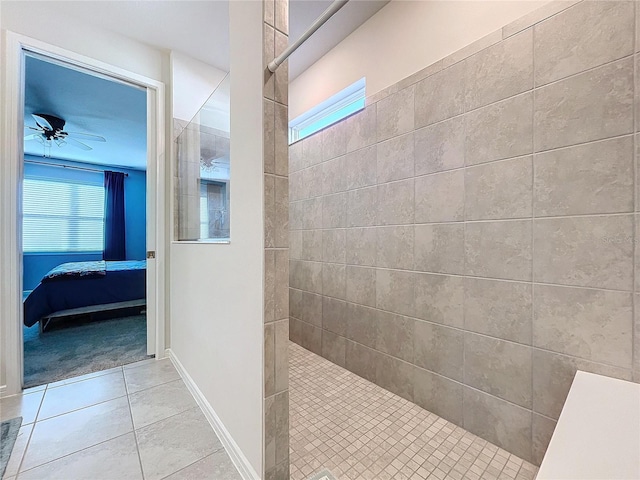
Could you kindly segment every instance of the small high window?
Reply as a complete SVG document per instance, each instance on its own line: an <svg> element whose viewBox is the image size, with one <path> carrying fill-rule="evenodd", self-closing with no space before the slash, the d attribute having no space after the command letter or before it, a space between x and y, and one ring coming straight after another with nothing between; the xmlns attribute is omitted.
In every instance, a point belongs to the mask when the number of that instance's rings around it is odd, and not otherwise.
<svg viewBox="0 0 640 480"><path fill-rule="evenodd" d="M289 124L289 144L293 143L317 132L357 112L365 107L365 95L366 79L364 77L293 120Z"/></svg>

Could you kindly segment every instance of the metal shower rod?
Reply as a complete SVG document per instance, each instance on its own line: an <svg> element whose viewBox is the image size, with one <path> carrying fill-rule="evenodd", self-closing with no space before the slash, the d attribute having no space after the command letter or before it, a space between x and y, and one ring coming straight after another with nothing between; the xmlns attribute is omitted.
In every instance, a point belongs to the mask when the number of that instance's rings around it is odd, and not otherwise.
<svg viewBox="0 0 640 480"><path fill-rule="evenodd" d="M350 0L335 0L312 24L298 39L283 52L268 64L269 71L273 73L277 68L280 65L298 48L330 18L345 5Z"/></svg>

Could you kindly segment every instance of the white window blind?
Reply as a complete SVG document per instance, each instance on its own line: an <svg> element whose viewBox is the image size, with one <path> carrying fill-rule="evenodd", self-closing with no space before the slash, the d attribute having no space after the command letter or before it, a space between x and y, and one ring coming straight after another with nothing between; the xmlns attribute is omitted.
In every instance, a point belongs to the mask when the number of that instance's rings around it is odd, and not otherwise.
<svg viewBox="0 0 640 480"><path fill-rule="evenodd" d="M23 251L28 252L84 252L89 251L98 252L104 250L104 219L105 191L103 185L75 183L61 180L36 178L25 178L23 190Z"/></svg>
<svg viewBox="0 0 640 480"><path fill-rule="evenodd" d="M201 184L200 201L200 238L209 238L209 226L208 203L206 185Z"/></svg>

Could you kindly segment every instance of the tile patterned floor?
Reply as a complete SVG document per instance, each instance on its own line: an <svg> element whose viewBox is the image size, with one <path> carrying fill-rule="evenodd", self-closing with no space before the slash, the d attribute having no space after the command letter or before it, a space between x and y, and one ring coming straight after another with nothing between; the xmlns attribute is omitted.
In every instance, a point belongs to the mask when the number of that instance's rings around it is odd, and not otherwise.
<svg viewBox="0 0 640 480"><path fill-rule="evenodd" d="M422 408L290 342L290 446L291 480L305 480L326 468L339 480L465 479L472 480L533 480L538 472L536 467Z"/></svg>
<svg viewBox="0 0 640 480"><path fill-rule="evenodd" d="M27 390L21 395L0 399L0 420L22 416L23 422L4 476L5 480L71 479L76 480L154 480L158 479L175 480L200 479L237 480L241 478L216 435L169 360L148 360Z"/></svg>
<svg viewBox="0 0 640 480"><path fill-rule="evenodd" d="M0 420L22 415L24 419L4 480L71 479L77 480L148 479L184 480L192 479L236 480L240 477L217 437L170 362L151 360L29 389L24 394L0 400ZM292 343L290 347L290 370L291 480L305 480L327 468L338 480L364 479L369 480L408 479L533 480L537 470L534 466L417 406Z"/></svg>

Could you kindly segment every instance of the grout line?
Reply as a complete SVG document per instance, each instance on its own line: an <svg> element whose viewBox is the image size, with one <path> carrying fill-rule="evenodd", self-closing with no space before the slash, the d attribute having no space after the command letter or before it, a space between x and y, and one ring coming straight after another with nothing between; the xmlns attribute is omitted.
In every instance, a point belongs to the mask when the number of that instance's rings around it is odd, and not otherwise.
<svg viewBox="0 0 640 480"><path fill-rule="evenodd" d="M162 479L160 480L164 480L192 466L201 461L214 455L222 450L224 450L224 448L222 448L214 451L207 455L181 468L175 472L171 473L170 474L160 478Z"/></svg>
<svg viewBox="0 0 640 480"><path fill-rule="evenodd" d="M531 212L532 216L531 225L531 281L533 282L535 275L534 271L535 265L535 196L536 198L535 189L536 185L535 178L535 157L532 157L531 164L531 185L532 189L531 202ZM534 453L533 408L535 387L534 382L533 368L534 364L534 351L532 347L530 354L531 370L531 408L532 412L530 422L531 426L530 443L530 457L533 461ZM537 128L535 118L537 91L534 89L532 96L532 104L531 119L532 117L531 142L532 147L535 151L535 132ZM531 316L529 328L531 343L534 343L535 301L535 288L532 284L531 289ZM536 76L535 48L536 42L536 29L532 27L532 79L535 88Z"/></svg>
<svg viewBox="0 0 640 480"><path fill-rule="evenodd" d="M640 341L638 329L640 326L636 320L638 317L638 297L636 294L638 287L638 260L639 248L637 244L638 238L638 210L640 199L638 196L638 176L640 172L638 170L638 136L637 131L640 120L637 115L640 91L639 93L637 86L638 80L638 55L634 55L633 76L633 123L634 127L633 144L633 151L632 155L633 163L634 208L635 213L633 219L633 230L632 234L633 238L633 285L632 306L631 338L632 380L636 382L640 382L639 373L637 372L640 352ZM638 16L637 12L638 8L637 2L634 2L634 53L637 47L636 42L638 34Z"/></svg>
<svg viewBox="0 0 640 480"><path fill-rule="evenodd" d="M93 373L97 373L99 374L84 378L79 378L85 375L79 376L61 380L47 384L47 389L55 389L71 385L85 381L106 376L111 375L118 373L117 371L110 371L112 370L119 369L121 374L123 371L122 366L111 368L97 372L90 372ZM67 383L59 383L61 382L69 382ZM104 372L106 373L99 373Z"/></svg>
<svg viewBox="0 0 640 480"><path fill-rule="evenodd" d="M145 388L140 390L137 390L133 392L126 394L130 396L136 395L142 392L145 392L154 388L162 386L179 380L183 380L179 377L172 380L164 381L161 382ZM125 379L125 385L127 385L126 381ZM127 387L127 391L128 389L128 385Z"/></svg>
<svg viewBox="0 0 640 480"><path fill-rule="evenodd" d="M638 7L637 2L634 2L634 33L633 42L634 46L633 83L633 123L634 127L633 144L633 168L634 202L633 243L633 290L631 334L632 352L631 351L632 363L632 380L636 382L640 382L640 371L638 371L640 348L640 332L638 332L640 325L637 321L639 308L637 292L638 286L638 262L639 248L636 243L638 240L638 213L640 199L638 195L639 184L638 183L638 176L640 172L638 169L638 129L640 120L637 115L639 102L640 93L637 85L639 80L638 75L639 61L636 52L638 47L637 42L640 25L638 25Z"/></svg>
<svg viewBox="0 0 640 480"><path fill-rule="evenodd" d="M578 4L583 0L578 0L576 1L570 2L571 4L553 13L548 14L544 14L544 17L533 21L525 26L524 26L519 30L505 37L503 36L503 41L529 28L535 29L536 26L552 18L564 13L569 9ZM543 8L550 6L551 2L548 4L543 6L525 15L526 16L537 13L539 11ZM525 17L520 17L520 18L504 26L503 27L503 34L504 36L504 28L511 26L516 22L520 20ZM560 4L562 0L556 0L555 3Z"/></svg>
<svg viewBox="0 0 640 480"><path fill-rule="evenodd" d="M318 264L322 266L326 263L333 265L375 270L394 271L405 273L448 277L465 278L518 284L547 286L588 290L631 294L635 293L630 289L614 289L610 288L560 284L533 280L519 280L464 274L435 272L403 269L377 266L344 264L338 263L333 264L329 262L301 260L291 259L291 262ZM350 302L355 303L345 298L335 297L318 292L307 290L303 288L289 285L291 289L299 290L318 295L323 295L328 297ZM366 307L370 305L360 304Z"/></svg>
<svg viewBox="0 0 640 480"><path fill-rule="evenodd" d="M123 371L123 377L125 386L125 390L128 404L128 408L130 416L131 423L136 450L138 458L140 469L143 479L145 478L145 474L141 457L136 431L136 427L133 416L130 397L129 389L128 385L124 376L124 368Z"/></svg>
<svg viewBox="0 0 640 480"><path fill-rule="evenodd" d="M17 478L20 473L21 473L23 464L27 454L30 444L36 426L36 422L34 419L34 421L31 425L30 434L29 432L29 437L25 446L25 448L17 468L16 477Z"/></svg>
<svg viewBox="0 0 640 480"><path fill-rule="evenodd" d="M571 79L583 74L587 73L592 72L601 68L607 67L617 62L622 62L634 56L636 52L632 51L631 53L597 65L593 67L583 70L543 84L535 85L533 89L536 90L541 89L557 84L566 80Z"/></svg>
<svg viewBox="0 0 640 480"><path fill-rule="evenodd" d="M40 421L39 417L41 409L45 399L46 393L47 393L49 388L49 384L47 384L42 394L42 398L41 398L33 423L35 428L35 426L36 422Z"/></svg>
<svg viewBox="0 0 640 480"><path fill-rule="evenodd" d="M465 169L465 174L463 174L463 217L464 221L463 226L463 249L462 254L463 272L467 272L467 257L466 253L467 231L467 191L466 176L467 156L467 149L463 147L463 165ZM465 330L467 329L467 305L464 301L466 285L463 279L462 292L463 299L462 312L462 323ZM462 367L463 365L463 380L467 369L466 344L463 333L462 343L463 351ZM466 415L464 390L461 394L462 424L465 425ZM463 137L466 144L467 132L467 122L463 120ZM414 255L414 266L416 257ZM414 361L415 359L415 351L414 353ZM414 339L414 346L415 344L415 337ZM416 312L417 314L417 305Z"/></svg>
<svg viewBox="0 0 640 480"><path fill-rule="evenodd" d="M127 396L126 393L123 395L121 395L94 403L77 408L42 419L38 418L37 422L46 422L53 419L82 410L113 401L121 399Z"/></svg>
<svg viewBox="0 0 640 480"><path fill-rule="evenodd" d="M320 231L350 229L375 228L392 227L407 227L422 226L445 225L479 224L484 223L491 223L512 222L533 220L536 221L589 218L627 216L633 215L635 211L629 211L625 212L601 213L580 214L553 216L526 217L506 218L450 221L441 221L414 223L384 224L374 225L361 225L339 226L334 227L326 226L314 228L304 228L292 229L291 232Z"/></svg>
<svg viewBox="0 0 640 480"><path fill-rule="evenodd" d="M202 412L202 410L196 401L196 404L186 409L176 413L174 413L168 416L148 424L146 424L138 428L134 427L133 431L136 432L147 428L151 426L167 420L193 410L198 409ZM220 448L223 449L224 447ZM194 401L195 403L195 398Z"/></svg>
<svg viewBox="0 0 640 480"><path fill-rule="evenodd" d="M626 132L604 138L589 140L561 146L534 151L534 149L530 152L508 157L495 159L475 164L465 165L455 168L446 169L439 171L414 176L415 178L447 172L477 167L490 164L512 160L529 156L535 156L557 151L618 139L633 136L635 132ZM290 174L300 173L304 171L318 166L346 155L340 155L300 169L295 171L291 171ZM440 122L421 128L428 128L453 119L462 117L467 114L463 113L462 114L452 117ZM377 147L378 144L384 142L378 142L356 150L350 153L358 152L367 148ZM348 191L361 189L377 185L377 183L368 186L345 190ZM292 201L292 202L305 200L318 197L308 197L305 198ZM417 132L420 129L415 129L413 133ZM383 182L383 184L392 182Z"/></svg>
<svg viewBox="0 0 640 480"><path fill-rule="evenodd" d="M66 454L61 456L38 465L36 465L25 470L20 470L16 477L17 478L24 473L35 469L52 463L58 460L68 457L86 450L108 442L125 436L133 433L133 429L132 431L127 432L97 443ZM26 449L25 451L25 457L26 455ZM20 467L20 469L22 465L22 461Z"/></svg>
<svg viewBox="0 0 640 480"><path fill-rule="evenodd" d="M610 217L632 215L635 213L632 209L628 211L578 214L558 215L536 216L527 215L529 216L506 218L493 218L441 221L389 224L359 225L353 225L330 227L321 226L314 228L297 228L289 230L292 232L322 230L350 229L357 228L394 227L436 225L460 225L464 223L490 223L509 222L533 220L538 221L561 219L586 218L597 217ZM326 198L324 197L314 197L310 199L293 202L289 204L304 202L308 200L314 200ZM349 192L342 192L338 194L329 195L329 196L338 195L342 195Z"/></svg>
<svg viewBox="0 0 640 480"><path fill-rule="evenodd" d="M48 384L46 384L44 390L42 393L42 397L39 404L34 420L31 425L31 430L21 459L18 465L17 473L16 474L16 479L18 476L21 472L23 463L28 451L32 437L36 427L38 421L38 417L44 400L45 395L48 389ZM33 393L39 393L38 391Z"/></svg>
<svg viewBox="0 0 640 480"><path fill-rule="evenodd" d="M471 330L465 330L464 328L430 321L402 314L395 314L415 321L422 322L447 329L455 330L464 334L468 334L499 341L525 348L529 348L547 353L584 361L590 363L621 370L627 372L632 372L632 368L615 365L553 350L538 346L533 344L533 340L529 344L494 336L483 332L479 332ZM405 363L411 364L420 368L423 368L413 362L410 362L405 359L389 354L369 345L364 344L345 335L340 334L326 328L326 330L336 335L387 356L392 357ZM324 328L305 320L291 316L296 320L311 326L325 330ZM394 313L385 311L374 307L367 307L374 310L389 313Z"/></svg>
<svg viewBox="0 0 640 480"><path fill-rule="evenodd" d="M135 362L130 363L122 366L125 377L128 370L133 370L149 365L157 364L155 363L169 360L165 357L160 358L156 356L145 359Z"/></svg>
<svg viewBox="0 0 640 480"><path fill-rule="evenodd" d="M288 179L289 177L288 175L284 175L273 173L267 172L263 172L263 175L281 179Z"/></svg>

